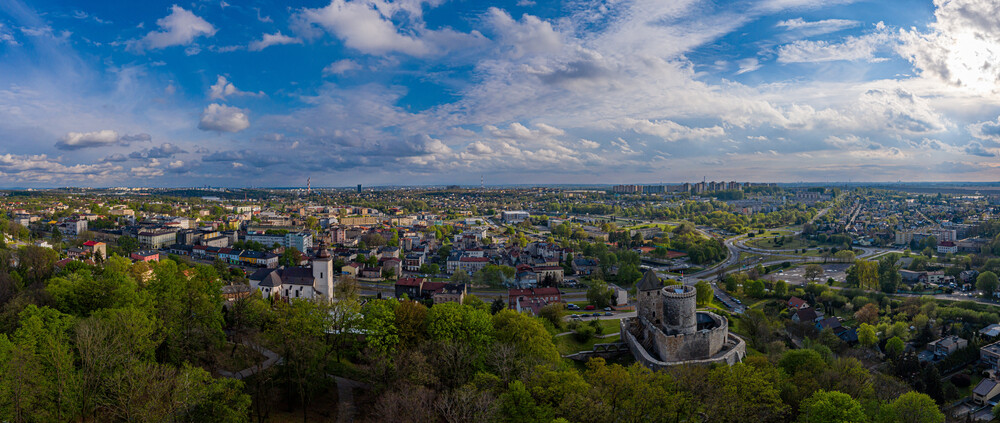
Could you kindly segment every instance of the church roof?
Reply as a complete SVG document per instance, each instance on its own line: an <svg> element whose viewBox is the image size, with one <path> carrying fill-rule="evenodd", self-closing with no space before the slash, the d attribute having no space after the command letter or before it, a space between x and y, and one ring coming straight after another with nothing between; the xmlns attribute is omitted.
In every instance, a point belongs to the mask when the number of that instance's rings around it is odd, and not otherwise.
<svg viewBox="0 0 1000 423"><path fill-rule="evenodd" d="M657 290L663 287L662 283L660 279L653 270L647 270L640 281L638 282L637 287L638 291Z"/></svg>

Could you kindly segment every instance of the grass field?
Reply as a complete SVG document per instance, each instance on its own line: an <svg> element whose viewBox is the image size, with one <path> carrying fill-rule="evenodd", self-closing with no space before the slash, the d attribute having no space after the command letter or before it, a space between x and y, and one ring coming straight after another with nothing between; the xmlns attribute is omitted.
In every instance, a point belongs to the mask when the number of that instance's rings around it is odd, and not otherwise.
<svg viewBox="0 0 1000 423"><path fill-rule="evenodd" d="M571 334L554 338L554 342L559 352L564 355L576 353L582 351L591 351L595 344L618 342L620 339L620 335L618 335L602 338L593 337L588 341L584 343L580 343L575 340Z"/></svg>

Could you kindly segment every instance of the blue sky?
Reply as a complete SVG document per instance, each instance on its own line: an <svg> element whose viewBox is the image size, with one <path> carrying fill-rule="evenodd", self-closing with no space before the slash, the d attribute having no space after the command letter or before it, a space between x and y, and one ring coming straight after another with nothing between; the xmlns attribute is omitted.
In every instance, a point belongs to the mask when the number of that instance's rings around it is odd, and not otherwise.
<svg viewBox="0 0 1000 423"><path fill-rule="evenodd" d="M307 1L85 2L0 0L0 186L300 186L310 177L314 185L478 183L482 174L489 183L646 183L709 180L796 181L997 181L1000 177L1000 7L996 0L877 1L819 0L703 1L676 0L462 1L317 0Z"/></svg>

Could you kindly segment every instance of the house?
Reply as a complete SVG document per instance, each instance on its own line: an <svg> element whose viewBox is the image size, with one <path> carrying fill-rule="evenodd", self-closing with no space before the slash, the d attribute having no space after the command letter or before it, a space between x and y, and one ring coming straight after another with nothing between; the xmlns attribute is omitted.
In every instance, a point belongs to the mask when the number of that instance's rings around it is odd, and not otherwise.
<svg viewBox="0 0 1000 423"><path fill-rule="evenodd" d="M998 341L980 348L980 361L991 369L1000 370L1000 353L1000 341Z"/></svg>
<svg viewBox="0 0 1000 423"><path fill-rule="evenodd" d="M557 288L551 287L545 288L511 289L508 292L508 308L513 309L519 312L528 312L537 315L541 308L548 304L561 302L561 297L560 292Z"/></svg>
<svg viewBox="0 0 1000 423"><path fill-rule="evenodd" d="M295 298L309 299L318 298L332 299L335 283L332 257L322 242L317 254L309 267L290 267L268 268L258 270L249 277L251 287L260 290L264 298L278 297L290 299Z"/></svg>
<svg viewBox="0 0 1000 423"><path fill-rule="evenodd" d="M995 338L1000 335L1000 324L992 324L979 330L979 334L984 337L989 339Z"/></svg>
<svg viewBox="0 0 1000 423"><path fill-rule="evenodd" d="M545 265L541 266L535 266L531 269L536 273L539 281L545 281L550 280L555 284L560 284L563 279L564 270L561 266L555 265Z"/></svg>
<svg viewBox="0 0 1000 423"><path fill-rule="evenodd" d="M913 271L904 269L900 269L899 272L901 276L901 281L908 284L916 284L925 273L926 272Z"/></svg>
<svg viewBox="0 0 1000 423"><path fill-rule="evenodd" d="M596 271L598 267L598 263L595 259L585 258L579 258L573 260L571 265L573 270L576 274L583 275L589 275Z"/></svg>
<svg viewBox="0 0 1000 423"><path fill-rule="evenodd" d="M462 304L467 294L467 284L452 284L448 283L432 295L433 303L435 304L439 304L447 302L455 302Z"/></svg>
<svg viewBox="0 0 1000 423"><path fill-rule="evenodd" d="M160 257L158 252L154 251L138 251L130 254L130 259L136 262L143 261L141 262L159 261Z"/></svg>
<svg viewBox="0 0 1000 423"><path fill-rule="evenodd" d="M795 322L800 323L812 323L816 321L822 316L822 312L817 312L814 308L808 307L810 308L806 308L798 310L793 314L791 319Z"/></svg>
<svg viewBox="0 0 1000 423"><path fill-rule="evenodd" d="M994 403L996 402L996 398L1000 393L1000 383L992 378L984 378L972 391L972 401L976 404L983 406Z"/></svg>
<svg viewBox="0 0 1000 423"><path fill-rule="evenodd" d="M829 318L825 318L817 321L815 325L817 330L832 329L836 334L842 327L840 321L835 317L831 317Z"/></svg>
<svg viewBox="0 0 1000 423"><path fill-rule="evenodd" d="M789 299L787 303L788 307L794 309L798 310L800 309L809 308L809 303L804 300L800 298L794 296Z"/></svg>
<svg viewBox="0 0 1000 423"><path fill-rule="evenodd" d="M418 299L421 295L421 288L423 283L427 282L427 278L409 277L403 277L396 280L395 285L395 298L401 298L405 297L411 299Z"/></svg>
<svg viewBox="0 0 1000 423"><path fill-rule="evenodd" d="M490 261L489 258L483 257L462 256L459 261L457 268L464 270L470 275L471 275L482 269L491 262Z"/></svg>
<svg viewBox="0 0 1000 423"><path fill-rule="evenodd" d="M928 343L927 350L933 353L936 358L940 359L948 356L954 353L958 350L968 347L968 341L955 335L951 335Z"/></svg>
<svg viewBox="0 0 1000 423"><path fill-rule="evenodd" d="M418 272L420 268L424 263L424 255L417 253L411 253L406 255L403 261L403 268L407 271L414 272Z"/></svg>
<svg viewBox="0 0 1000 423"><path fill-rule="evenodd" d="M92 241L88 241L83 244L83 249L87 251L91 257L99 257L102 259L106 259L107 254L106 249L106 244L102 242Z"/></svg>
<svg viewBox="0 0 1000 423"><path fill-rule="evenodd" d="M379 259L380 267L384 274L388 274L391 269L392 278L394 279L398 277L402 274L402 262L399 258L393 257L383 257Z"/></svg>
<svg viewBox="0 0 1000 423"><path fill-rule="evenodd" d="M353 277L358 277L362 265L356 262L352 262L345 265L341 268L341 274L346 275Z"/></svg>

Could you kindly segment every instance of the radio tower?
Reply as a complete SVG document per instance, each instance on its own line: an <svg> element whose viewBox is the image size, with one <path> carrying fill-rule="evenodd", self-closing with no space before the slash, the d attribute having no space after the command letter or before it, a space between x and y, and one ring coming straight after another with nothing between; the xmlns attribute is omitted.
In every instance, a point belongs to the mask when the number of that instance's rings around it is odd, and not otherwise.
<svg viewBox="0 0 1000 423"><path fill-rule="evenodd" d="M307 195L310 194L311 194L311 178L307 178Z"/></svg>
<svg viewBox="0 0 1000 423"><path fill-rule="evenodd" d="M481 190L483 190L484 192L485 188L484 176L482 173L481 176Z"/></svg>

